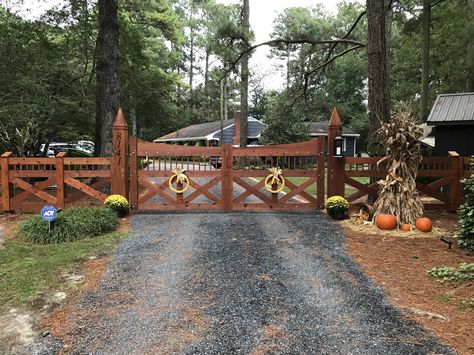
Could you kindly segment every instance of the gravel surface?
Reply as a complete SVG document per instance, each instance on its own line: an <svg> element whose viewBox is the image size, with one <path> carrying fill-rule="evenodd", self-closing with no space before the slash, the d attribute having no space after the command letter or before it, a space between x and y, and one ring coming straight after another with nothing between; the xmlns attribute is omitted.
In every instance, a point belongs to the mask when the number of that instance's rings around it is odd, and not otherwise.
<svg viewBox="0 0 474 355"><path fill-rule="evenodd" d="M135 215L132 221L132 236L121 244L98 287L85 293L80 300L72 316L74 327L70 330L69 345L74 353L119 354L160 354L177 353L200 354L269 354L454 354L452 350L440 344L433 335L408 319L387 302L384 292L369 280L346 253L341 229L321 213L252 213L204 214L171 214Z"/></svg>

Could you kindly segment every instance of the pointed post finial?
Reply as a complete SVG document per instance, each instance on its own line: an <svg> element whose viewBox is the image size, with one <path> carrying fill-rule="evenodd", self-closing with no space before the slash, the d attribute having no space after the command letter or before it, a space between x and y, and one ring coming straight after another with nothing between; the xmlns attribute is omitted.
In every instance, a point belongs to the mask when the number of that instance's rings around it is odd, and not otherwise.
<svg viewBox="0 0 474 355"><path fill-rule="evenodd" d="M336 107L334 107L332 111L331 117L328 124L328 127L341 127L342 125L340 117Z"/></svg>
<svg viewBox="0 0 474 355"><path fill-rule="evenodd" d="M119 107L113 126L114 129L125 128L129 127L128 126L128 125L123 114L121 107Z"/></svg>

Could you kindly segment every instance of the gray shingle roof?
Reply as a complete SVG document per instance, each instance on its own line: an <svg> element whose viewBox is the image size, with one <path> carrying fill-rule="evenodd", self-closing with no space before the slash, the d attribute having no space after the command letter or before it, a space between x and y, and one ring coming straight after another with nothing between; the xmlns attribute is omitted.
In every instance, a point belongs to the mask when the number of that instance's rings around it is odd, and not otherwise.
<svg viewBox="0 0 474 355"><path fill-rule="evenodd" d="M220 121L191 125L170 133L155 140L156 141L183 140L202 139L211 134L220 130ZM328 121L322 121L320 122L307 122L310 131L310 135L327 135L328 129ZM343 126L343 135L358 135L357 133L345 126ZM224 121L224 129L230 126L235 122L232 119ZM251 132L251 135L258 136L257 132Z"/></svg>
<svg viewBox="0 0 474 355"><path fill-rule="evenodd" d="M438 96L434 104L427 121L431 125L465 124L474 124L474 93L459 93L457 94L443 94Z"/></svg>

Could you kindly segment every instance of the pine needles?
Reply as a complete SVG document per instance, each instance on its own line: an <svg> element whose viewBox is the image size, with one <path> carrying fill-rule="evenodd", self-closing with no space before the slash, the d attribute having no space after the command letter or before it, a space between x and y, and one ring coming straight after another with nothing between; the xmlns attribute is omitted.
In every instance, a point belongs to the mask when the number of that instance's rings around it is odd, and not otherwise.
<svg viewBox="0 0 474 355"><path fill-rule="evenodd" d="M396 216L399 224L407 223L412 224L423 214L423 205L416 189L416 178L418 171L418 167L422 158L420 140L422 137L423 131L421 127L417 125L410 113L405 111L397 112L389 123L382 123L381 127L376 133L377 139L383 144L386 156L377 162L378 167L385 161L388 172L384 180L379 181L380 186L379 190L379 194L374 206L375 211L374 220L378 214L392 214Z"/></svg>

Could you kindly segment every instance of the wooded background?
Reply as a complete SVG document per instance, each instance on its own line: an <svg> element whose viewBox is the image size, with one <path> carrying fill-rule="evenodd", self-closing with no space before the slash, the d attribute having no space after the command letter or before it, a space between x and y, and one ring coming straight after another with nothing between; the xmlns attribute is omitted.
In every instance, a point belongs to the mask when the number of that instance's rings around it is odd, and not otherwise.
<svg viewBox="0 0 474 355"><path fill-rule="evenodd" d="M420 122L424 121L437 94L474 91L474 0L367 0L366 4L341 2L336 15L328 14L320 7L285 9L274 22L271 42L255 43L248 19L253 5L247 0L227 7L212 0L97 0L65 0L62 6L49 11L36 21L18 16L21 0L4 2L0 9L0 151L11 151L20 156L37 154L41 143L87 139L96 141L96 155L111 155L111 126L119 105L123 107L131 132L146 140L151 140L187 125L230 118L236 109L262 120L269 126L263 136L264 143L284 143L304 139L307 135L303 121L327 121L333 106L337 106L344 124L362 134L360 148L365 152L379 121L389 121L391 112L399 107L410 108ZM254 49L263 45L271 47L271 56L279 59L286 75L284 87L279 90L265 88L262 73L247 65Z"/></svg>

